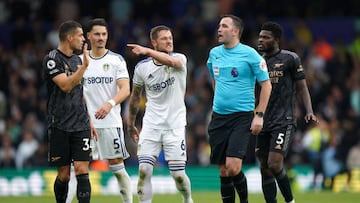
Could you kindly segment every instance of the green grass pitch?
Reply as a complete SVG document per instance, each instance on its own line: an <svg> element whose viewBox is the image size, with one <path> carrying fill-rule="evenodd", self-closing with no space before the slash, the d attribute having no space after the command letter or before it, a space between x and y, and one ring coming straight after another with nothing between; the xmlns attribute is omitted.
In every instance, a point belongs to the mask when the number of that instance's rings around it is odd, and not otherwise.
<svg viewBox="0 0 360 203"><path fill-rule="evenodd" d="M309 192L305 193L301 193L295 194L296 203L358 203L360 200L360 193L338 192L340 193L326 192ZM3 203L54 203L55 201L54 197L49 196L29 197L0 197L0 202ZM218 192L194 192L193 195L194 203L221 203L220 195ZM182 202L180 194L174 195L164 195L156 194L153 198L153 203L180 203ZM91 200L92 203L104 203L121 202L120 197L111 195L113 196L93 196ZM265 203L261 194L249 194L249 203ZM280 194L278 194L278 203L284 203L284 201ZM134 195L134 203L138 203L137 197ZM77 202L77 200L73 200L73 203ZM238 198L235 202L239 202Z"/></svg>

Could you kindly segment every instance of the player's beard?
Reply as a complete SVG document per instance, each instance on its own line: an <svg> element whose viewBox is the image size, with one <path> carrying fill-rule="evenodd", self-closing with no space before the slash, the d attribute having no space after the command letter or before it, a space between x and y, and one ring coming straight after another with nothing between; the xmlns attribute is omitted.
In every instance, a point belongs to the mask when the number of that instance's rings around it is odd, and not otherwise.
<svg viewBox="0 0 360 203"><path fill-rule="evenodd" d="M272 46L263 46L263 49L261 50L259 50L259 52L269 54L273 52L274 51L274 47Z"/></svg>
<svg viewBox="0 0 360 203"><path fill-rule="evenodd" d="M74 49L73 53L77 55L82 54L83 50L81 49Z"/></svg>

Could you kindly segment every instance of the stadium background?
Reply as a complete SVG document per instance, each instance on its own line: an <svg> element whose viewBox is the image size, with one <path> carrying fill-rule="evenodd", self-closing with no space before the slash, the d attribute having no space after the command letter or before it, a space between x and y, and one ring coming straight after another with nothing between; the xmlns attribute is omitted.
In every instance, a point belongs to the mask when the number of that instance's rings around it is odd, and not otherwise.
<svg viewBox="0 0 360 203"><path fill-rule="evenodd" d="M339 173L344 187L346 178L341 172L360 166L359 160L352 160L347 164L350 149L359 148L360 130L360 25L358 13L360 5L354 0L345 0L338 2L299 0L264 1L232 0L105 0L99 1L91 0L65 1L43 0L2 0L0 4L0 168L0 195L19 194L32 194L31 189L34 183L32 177L40 176L43 181L48 173L52 174L52 169L47 169L47 138L45 124L46 91L41 76L41 65L43 56L51 49L57 46L57 27L63 20L74 19L85 24L88 19L95 17L104 17L110 24L110 40L107 47L125 56L130 74L139 58L131 54L125 45L130 42L150 46L148 39L149 30L153 25L164 24L173 29L174 35L175 50L186 54L189 61L188 67L189 71L186 98L186 103L188 110L188 129L187 136L189 173L193 182L201 182L203 173L196 173L197 169L204 172L216 180L217 174L209 164L209 149L206 130L211 106L212 93L206 66L207 55L210 48L216 44L216 30L219 14L232 13L244 19L246 27L241 41L255 47L260 24L267 20L276 20L284 26L285 34L281 47L297 52L301 57L306 72L314 109L321 118L321 124L315 128L326 138L322 140L321 152L329 152L323 157L324 169L337 169L323 171L323 176L332 177ZM303 122L304 110L297 107L298 129L287 160L287 166L297 174L303 189L309 189L313 172L307 149L302 143L303 138L313 127L306 126ZM132 157L125 162L136 179L136 163L135 146L128 138L127 145ZM246 160L249 172L257 169L253 151L253 139ZM360 178L357 170L353 170L352 185L350 189L359 192ZM158 168L160 175L167 172L162 170L166 165L160 156ZM103 163L94 162L92 166L94 170L105 170ZM107 172L100 172L101 180L107 180ZM254 180L255 185L260 190L258 175ZM126 112L126 103L122 112ZM47 187L42 184L42 190ZM15 191L10 188L12 184Z"/></svg>

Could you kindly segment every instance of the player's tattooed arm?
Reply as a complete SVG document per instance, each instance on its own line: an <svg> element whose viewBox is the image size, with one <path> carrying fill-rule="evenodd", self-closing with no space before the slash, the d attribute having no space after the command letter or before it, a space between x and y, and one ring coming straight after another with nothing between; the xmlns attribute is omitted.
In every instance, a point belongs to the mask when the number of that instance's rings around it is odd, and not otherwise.
<svg viewBox="0 0 360 203"><path fill-rule="evenodd" d="M142 89L142 87L134 84L133 87L133 89L130 98L129 106L129 110L127 122L127 129L128 135L132 138L134 142L137 142L139 138L139 133L135 125L136 116L139 110L139 105L141 97Z"/></svg>
<svg viewBox="0 0 360 203"><path fill-rule="evenodd" d="M136 116L138 112L139 108L140 98L141 100L142 87L135 85L133 85L133 89L130 97L129 108L128 121L128 125L134 125L135 123Z"/></svg>

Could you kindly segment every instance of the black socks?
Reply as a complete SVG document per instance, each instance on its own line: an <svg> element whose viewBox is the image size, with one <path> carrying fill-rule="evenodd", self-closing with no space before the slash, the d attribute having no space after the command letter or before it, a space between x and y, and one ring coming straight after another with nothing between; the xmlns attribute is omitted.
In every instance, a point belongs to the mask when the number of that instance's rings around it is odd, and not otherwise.
<svg viewBox="0 0 360 203"><path fill-rule="evenodd" d="M76 176L78 184L77 185L77 196L79 203L90 203L91 192L91 188L88 174L81 174Z"/></svg>
<svg viewBox="0 0 360 203"><path fill-rule="evenodd" d="M275 177L277 181L278 185L279 188L286 202L289 202L293 200L293 196L289 179L287 175L285 170L283 168L279 173L275 174Z"/></svg>
<svg viewBox="0 0 360 203"><path fill-rule="evenodd" d="M232 177L234 186L235 187L240 199L240 202L243 203L248 203L248 194L247 181L245 176L243 172L241 170L240 173L237 175Z"/></svg>
<svg viewBox="0 0 360 203"><path fill-rule="evenodd" d="M235 199L235 194L234 187L232 181L232 177L220 177L221 187L221 195L223 203L234 203Z"/></svg>
<svg viewBox="0 0 360 203"><path fill-rule="evenodd" d="M68 181L64 182L60 181L57 177L54 183L54 190L56 201L58 203L65 203L66 201L68 190Z"/></svg>

